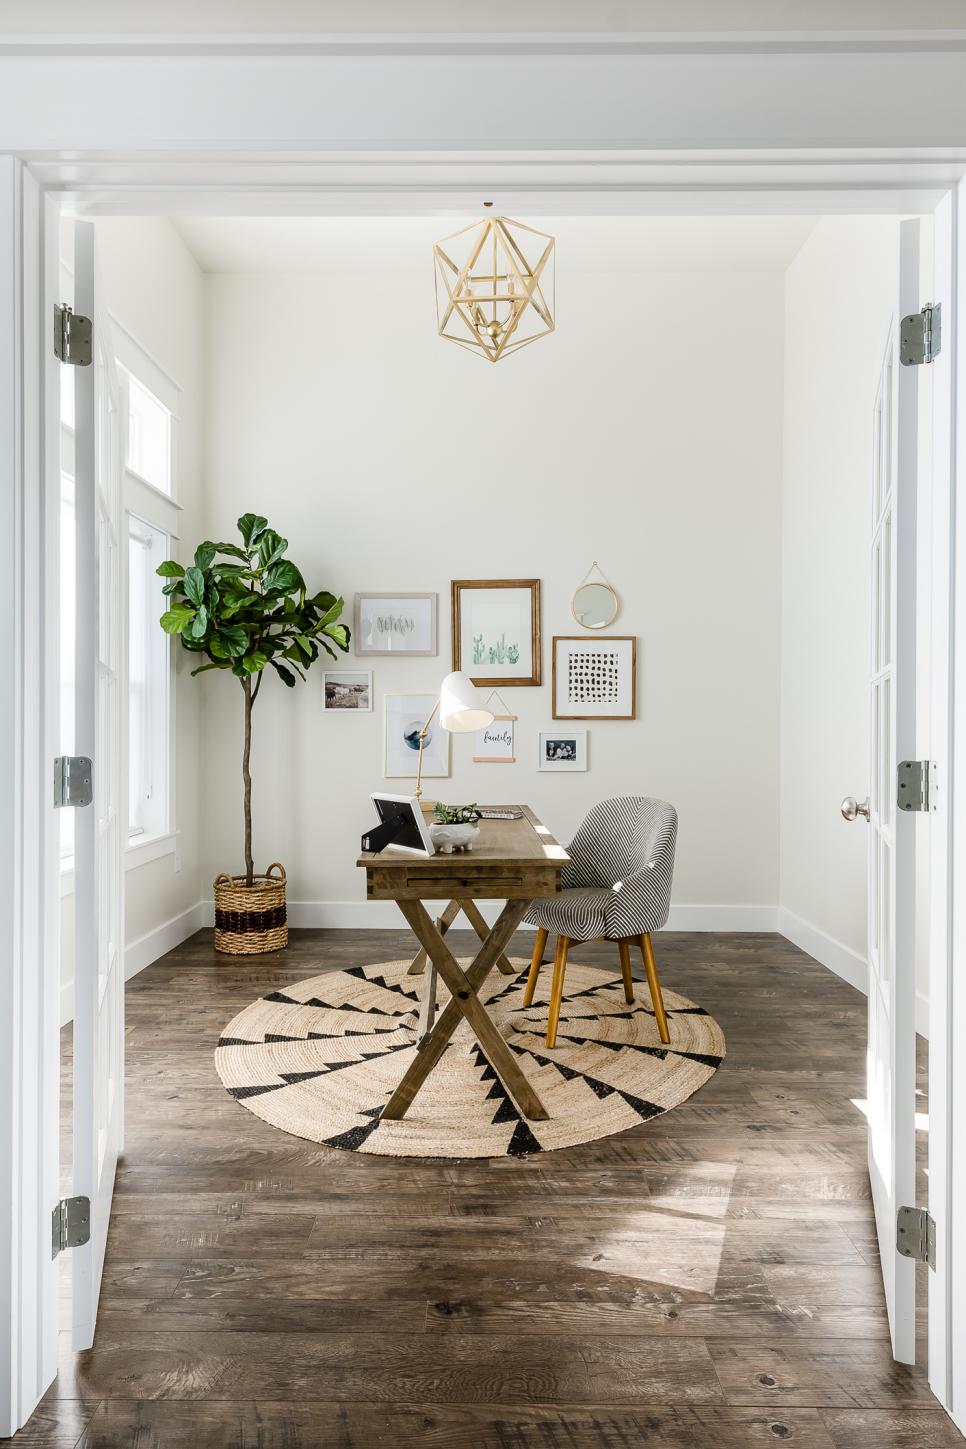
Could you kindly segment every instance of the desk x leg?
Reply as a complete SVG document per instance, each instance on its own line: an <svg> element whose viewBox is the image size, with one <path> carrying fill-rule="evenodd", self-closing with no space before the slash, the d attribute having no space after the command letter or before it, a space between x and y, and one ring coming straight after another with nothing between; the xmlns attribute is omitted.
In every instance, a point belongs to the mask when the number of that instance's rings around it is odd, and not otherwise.
<svg viewBox="0 0 966 1449"><path fill-rule="evenodd" d="M458 898L450 901L436 921L440 934L444 936L456 919L461 910L476 932L481 941L485 941L490 931L485 920L474 901L466 898ZM424 972L428 959L426 949L421 947L411 963L407 974L416 975ZM505 954L501 952L496 964L503 975L514 975L515 971Z"/></svg>
<svg viewBox="0 0 966 1449"><path fill-rule="evenodd" d="M488 931L479 951L465 974L446 945L442 933L419 900L399 900L398 906L451 992L450 1000L431 1030L418 1045L417 1054L381 1115L386 1120L402 1119L433 1067L437 1064L461 1019L465 1017L488 1061L523 1114L531 1120L547 1120L548 1113L477 995L530 905L528 900L507 901L492 929Z"/></svg>

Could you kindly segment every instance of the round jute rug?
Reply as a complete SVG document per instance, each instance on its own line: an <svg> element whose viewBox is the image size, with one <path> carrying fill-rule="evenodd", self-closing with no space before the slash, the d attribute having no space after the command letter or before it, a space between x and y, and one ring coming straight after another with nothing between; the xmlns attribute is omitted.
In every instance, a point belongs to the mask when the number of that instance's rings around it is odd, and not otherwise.
<svg viewBox="0 0 966 1449"><path fill-rule="evenodd" d="M619 974L570 963L556 1046L548 1051L544 1040L551 969L545 966L533 1006L521 1007L528 965L518 961L516 977L492 972L479 995L551 1115L547 1122L523 1119L463 1020L402 1121L381 1121L380 1112L415 1055L421 977L407 976L408 960L325 973L264 996L245 1008L226 1027L215 1054L215 1067L228 1092L250 1111L275 1127L315 1142L379 1155L458 1158L532 1154L595 1140L640 1124L682 1103L713 1075L726 1052L722 1029L702 1007L665 990L671 1042L663 1047L644 986L637 982L633 1008L625 1002ZM441 981L437 993L441 1010L449 996Z"/></svg>

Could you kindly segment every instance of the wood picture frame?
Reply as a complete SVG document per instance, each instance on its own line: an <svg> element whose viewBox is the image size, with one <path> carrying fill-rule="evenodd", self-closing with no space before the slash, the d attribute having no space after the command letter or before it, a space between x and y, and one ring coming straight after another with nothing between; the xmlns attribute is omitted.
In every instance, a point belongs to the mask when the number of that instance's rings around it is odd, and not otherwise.
<svg viewBox="0 0 966 1449"><path fill-rule="evenodd" d="M637 716L637 636L583 636L553 636L552 644L552 719L634 720ZM587 659L590 670L578 687L583 699L575 696L571 658Z"/></svg>
<svg viewBox="0 0 966 1449"><path fill-rule="evenodd" d="M453 580L451 586L453 669L467 673L475 685L534 687L541 685L542 663L540 579L505 579L501 580ZM511 639L507 641L505 620L511 620Z"/></svg>

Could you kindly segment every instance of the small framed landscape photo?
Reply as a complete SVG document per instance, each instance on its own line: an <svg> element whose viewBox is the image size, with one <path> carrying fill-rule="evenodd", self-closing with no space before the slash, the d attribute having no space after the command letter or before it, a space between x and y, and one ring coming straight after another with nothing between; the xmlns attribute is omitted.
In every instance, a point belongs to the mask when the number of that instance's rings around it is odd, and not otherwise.
<svg viewBox="0 0 966 1449"><path fill-rule="evenodd" d="M352 642L355 655L376 655L433 656L437 655L437 593L367 593L355 594L355 625Z"/></svg>
<svg viewBox="0 0 966 1449"><path fill-rule="evenodd" d="M325 670L324 675L324 710L329 711L342 711L371 712L373 708L372 697L372 671L361 671Z"/></svg>
<svg viewBox="0 0 966 1449"><path fill-rule="evenodd" d="M579 772L587 770L587 731L561 729L541 732L539 736L539 770L544 771L564 771Z"/></svg>

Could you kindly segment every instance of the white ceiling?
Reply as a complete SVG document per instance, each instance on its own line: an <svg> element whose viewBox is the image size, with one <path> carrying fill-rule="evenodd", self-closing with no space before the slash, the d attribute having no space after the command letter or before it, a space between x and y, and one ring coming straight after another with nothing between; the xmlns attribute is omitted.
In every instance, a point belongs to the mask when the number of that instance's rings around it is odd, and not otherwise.
<svg viewBox="0 0 966 1449"><path fill-rule="evenodd" d="M422 273L430 264L432 243L456 229L460 223L448 217L207 217L178 217L174 223L204 272L270 272L383 272ZM557 237L557 265L573 273L785 270L814 226L814 218L796 216L542 217L528 213L522 220Z"/></svg>

